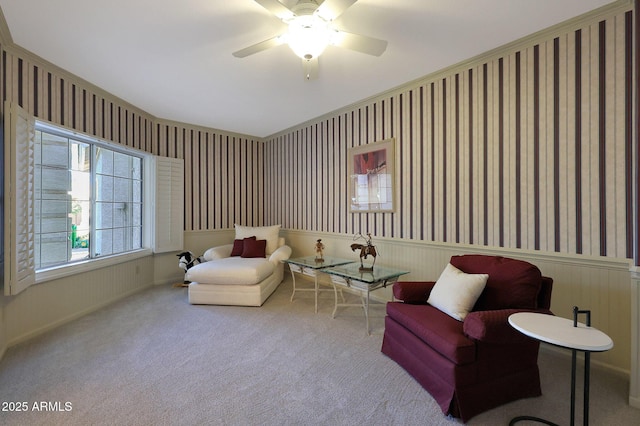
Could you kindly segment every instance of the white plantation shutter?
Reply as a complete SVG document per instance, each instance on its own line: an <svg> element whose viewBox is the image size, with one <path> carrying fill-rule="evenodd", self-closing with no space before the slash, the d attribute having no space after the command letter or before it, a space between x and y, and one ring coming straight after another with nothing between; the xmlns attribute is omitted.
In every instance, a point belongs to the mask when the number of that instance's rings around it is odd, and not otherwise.
<svg viewBox="0 0 640 426"><path fill-rule="evenodd" d="M155 215L153 239L153 251L157 253L173 251L181 251L183 247L184 227L184 160L162 157L154 157L155 193Z"/></svg>
<svg viewBox="0 0 640 426"><path fill-rule="evenodd" d="M35 120L24 110L16 104L5 102L4 132L5 158L5 211L4 218L5 240L4 252L5 260L4 283L5 295L16 295L31 285L35 283L34 233L35 229L34 156Z"/></svg>

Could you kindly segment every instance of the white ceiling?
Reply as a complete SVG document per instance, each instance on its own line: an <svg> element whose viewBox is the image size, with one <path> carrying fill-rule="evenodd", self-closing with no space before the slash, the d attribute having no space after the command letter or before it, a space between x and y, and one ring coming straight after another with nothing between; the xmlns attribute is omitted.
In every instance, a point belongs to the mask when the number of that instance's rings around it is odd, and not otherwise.
<svg viewBox="0 0 640 426"><path fill-rule="evenodd" d="M232 57L232 52L279 34L284 30L284 24L253 0L0 0L14 43L119 97L157 117L260 137L265 137L393 88L611 2L604 0L360 0L334 22L337 28L386 40L389 44L384 55L376 57L331 46L320 56L319 79L310 82L304 81L301 61L285 44L242 59ZM288 7L297 0L281 0Z"/></svg>

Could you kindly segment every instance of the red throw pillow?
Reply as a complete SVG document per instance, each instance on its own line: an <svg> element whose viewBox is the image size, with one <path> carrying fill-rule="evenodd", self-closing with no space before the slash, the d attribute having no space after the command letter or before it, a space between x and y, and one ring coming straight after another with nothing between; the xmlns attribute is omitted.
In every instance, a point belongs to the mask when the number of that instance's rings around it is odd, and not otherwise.
<svg viewBox="0 0 640 426"><path fill-rule="evenodd" d="M231 253L230 256L241 256L243 252L244 248L244 240L256 240L256 236L251 236L253 237L249 237L242 239L235 239L233 244L233 248Z"/></svg>
<svg viewBox="0 0 640 426"><path fill-rule="evenodd" d="M245 239L244 244L244 248L241 257L246 258L257 258L261 257L264 258L266 253L266 248L267 240Z"/></svg>

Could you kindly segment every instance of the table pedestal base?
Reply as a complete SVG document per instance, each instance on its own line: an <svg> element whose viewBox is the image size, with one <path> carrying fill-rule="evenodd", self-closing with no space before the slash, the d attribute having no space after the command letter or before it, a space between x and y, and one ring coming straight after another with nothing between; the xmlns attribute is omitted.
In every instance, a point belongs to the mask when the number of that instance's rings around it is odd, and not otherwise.
<svg viewBox="0 0 640 426"><path fill-rule="evenodd" d="M589 423L589 399L590 377L590 351L584 351L585 355L583 398L583 425L587 426ZM572 362L571 381L570 412L570 425L574 426L575 422L575 411L576 389L577 349L572 349ZM520 421L530 420L553 426L558 426L558 425L550 421L530 416L518 416L511 420L509 424L510 426Z"/></svg>
<svg viewBox="0 0 640 426"><path fill-rule="evenodd" d="M519 416L514 418L509 422L509 426L511 426L521 421L534 421L539 423L546 424L552 426L559 426L558 424L551 422L547 420L536 417L528 416Z"/></svg>
<svg viewBox="0 0 640 426"><path fill-rule="evenodd" d="M572 350L571 390L570 394L571 410L570 425L573 426L575 422L577 351L584 352L583 422L585 426L589 425L589 406L590 356L591 352L602 352L613 348L613 341L604 333L591 327L591 312L587 310L581 310L575 305L573 311L573 321L566 319L544 314L522 312L513 314L509 318L509 323L515 328L524 334L535 339ZM586 325L577 322L579 314L586 314ZM515 417L510 424L529 418L527 417ZM551 425L555 424L544 420L533 418L530 419Z"/></svg>

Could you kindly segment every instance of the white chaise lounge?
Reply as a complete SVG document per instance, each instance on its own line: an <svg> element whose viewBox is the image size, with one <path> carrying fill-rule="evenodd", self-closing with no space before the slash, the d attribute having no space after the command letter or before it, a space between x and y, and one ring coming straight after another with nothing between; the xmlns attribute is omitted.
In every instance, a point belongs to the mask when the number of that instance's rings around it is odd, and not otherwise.
<svg viewBox="0 0 640 426"><path fill-rule="evenodd" d="M236 234L234 243L208 249L203 256L206 261L189 269L184 278L191 282L188 289L189 303L198 304L261 306L283 280L284 272L284 261L291 256L291 248L285 245L285 239L279 237L280 225L260 227L251 227L235 225Z"/></svg>

